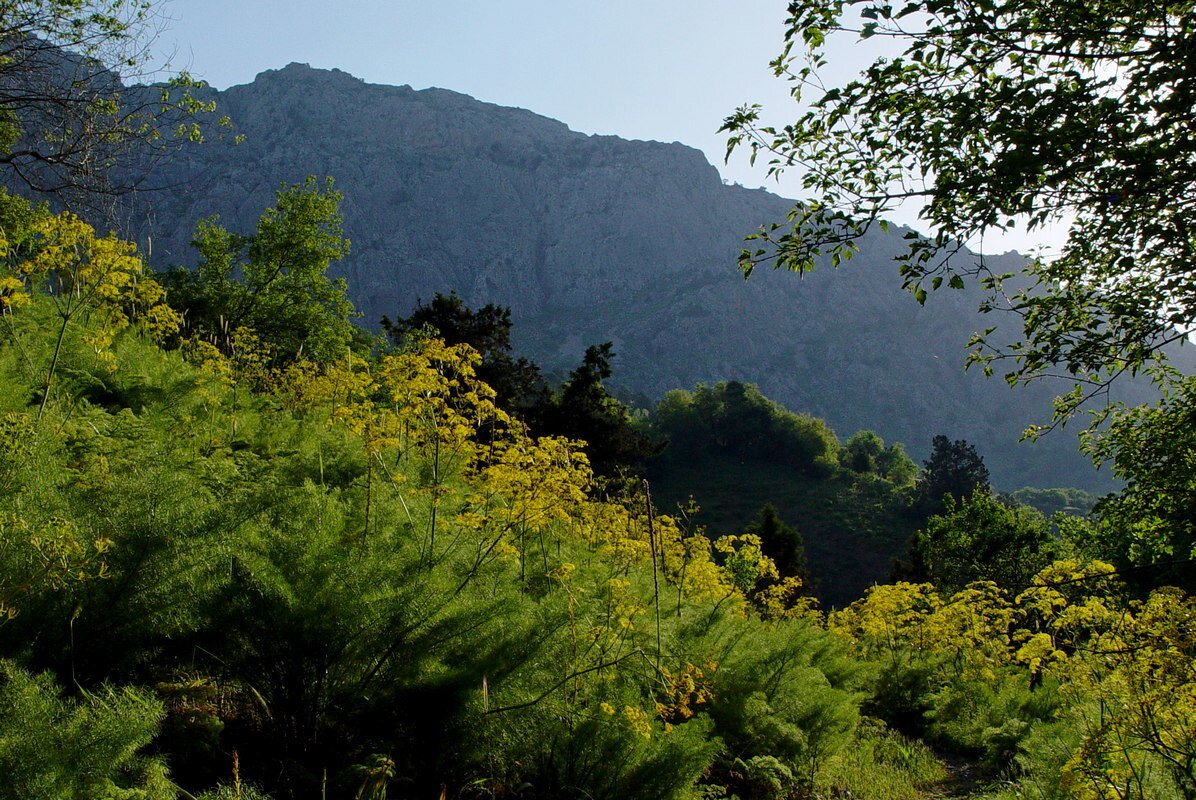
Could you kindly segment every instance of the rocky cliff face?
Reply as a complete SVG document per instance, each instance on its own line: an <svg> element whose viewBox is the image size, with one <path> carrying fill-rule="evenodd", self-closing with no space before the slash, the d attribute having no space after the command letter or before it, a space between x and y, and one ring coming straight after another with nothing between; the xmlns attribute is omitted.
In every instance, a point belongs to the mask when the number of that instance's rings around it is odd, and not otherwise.
<svg viewBox="0 0 1196 800"><path fill-rule="evenodd" d="M764 393L794 409L824 417L844 436L868 427L922 457L936 432L975 442L1001 487L1073 485L1092 489L1107 485L1075 451L1070 433L1033 446L1014 444L1026 424L1047 419L1052 386L1012 391L1001 382L962 372L963 346L972 331L993 324L975 313L977 297L961 292L941 292L922 308L902 290L890 259L901 247L900 233L871 237L858 257L839 270L821 269L803 278L762 270L746 283L734 268L743 237L762 224L781 220L792 202L763 191L725 185L700 152L682 145L588 136L528 111L491 105L445 90L369 85L347 74L294 64L214 95L246 141L189 148L159 166L148 182L170 188L140 195L126 213L138 238L151 240L155 264L191 264L190 237L197 218L217 214L232 230L249 231L279 186L311 175L332 175L344 197L345 227L353 252L335 271L347 278L365 325L376 326L381 315L407 314L418 299L454 289L471 304L494 302L512 307L519 349L552 370L574 365L588 343L611 340L617 345L616 385L655 398L670 388L731 379L758 383Z"/></svg>

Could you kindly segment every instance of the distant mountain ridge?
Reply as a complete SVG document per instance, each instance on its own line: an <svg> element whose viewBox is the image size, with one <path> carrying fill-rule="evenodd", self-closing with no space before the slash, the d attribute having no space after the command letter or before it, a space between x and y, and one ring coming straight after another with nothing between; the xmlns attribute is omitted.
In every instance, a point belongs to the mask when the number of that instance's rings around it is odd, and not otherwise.
<svg viewBox="0 0 1196 800"><path fill-rule="evenodd" d="M700 152L688 146L584 135L529 111L488 104L448 90L369 85L343 72L295 64L260 74L252 84L208 92L246 140L187 148L157 165L147 182L171 188L136 195L125 213L132 234L151 245L155 265L194 263L189 243L197 218L216 214L233 231L249 231L280 185L329 174L345 197L343 211L352 254L334 270L347 279L363 323L374 328L382 315L407 314L418 299L455 289L470 305L492 302L512 307L517 348L551 370L575 365L587 343L615 342L617 387L656 398L669 389L733 379L752 383L789 408L825 418L845 438L859 428L870 428L922 458L936 432L976 443L1001 489L1032 485L1108 489L1109 479L1076 453L1072 434L1054 434L1036 445L1015 444L1023 427L1049 418L1052 386L1012 390L1002 382L963 372L963 346L972 332L994 323L977 313L974 292L938 292L922 308L903 290L891 259L904 248L899 232L867 237L857 258L838 269L823 268L803 277L761 270L745 282L734 266L744 236L761 225L781 220L793 202L767 192L725 184ZM997 269L1017 268L1019 255L989 258Z"/></svg>

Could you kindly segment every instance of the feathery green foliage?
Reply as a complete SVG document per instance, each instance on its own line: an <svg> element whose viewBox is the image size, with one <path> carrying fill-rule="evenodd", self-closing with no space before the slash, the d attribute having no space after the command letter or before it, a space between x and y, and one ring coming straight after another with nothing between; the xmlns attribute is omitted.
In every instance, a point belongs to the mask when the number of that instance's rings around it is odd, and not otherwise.
<svg viewBox="0 0 1196 800"><path fill-rule="evenodd" d="M62 699L49 674L32 675L8 661L0 662L0 776L0 798L7 800L73 800L84 797L100 800L170 800L176 796L161 761L138 756L138 751L149 742L162 715L161 705L141 690L100 688L77 701Z"/></svg>

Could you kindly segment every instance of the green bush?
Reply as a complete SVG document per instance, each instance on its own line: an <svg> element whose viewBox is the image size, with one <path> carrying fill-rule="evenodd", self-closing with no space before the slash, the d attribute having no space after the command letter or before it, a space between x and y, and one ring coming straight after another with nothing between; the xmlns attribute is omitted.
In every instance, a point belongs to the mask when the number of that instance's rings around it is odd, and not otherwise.
<svg viewBox="0 0 1196 800"><path fill-rule="evenodd" d="M605 692L606 701L582 705L562 700L543 701L535 706L477 718L469 735L479 767L488 777L485 787L497 795L520 791L520 786L540 797L583 800L661 800L690 797L693 785L710 766L721 746L711 735L712 724L708 718L697 718L666 728L640 710L644 702L628 689Z"/></svg>
<svg viewBox="0 0 1196 800"><path fill-rule="evenodd" d="M944 749L978 757L986 771L992 774L1004 774L1013 766L1024 739L1036 724L1053 719L1061 705L1057 684L1050 680L1032 690L1025 672L1017 671L974 680L957 680L940 689L930 697L931 707L927 712L926 739Z"/></svg>
<svg viewBox="0 0 1196 800"><path fill-rule="evenodd" d="M802 619L770 629L744 621L740 625L727 624L724 636L733 632L742 637L736 644L751 642L750 646L726 650L713 677L714 698L709 712L715 723L715 733L724 741L727 753L746 762L755 757L774 757L803 787L811 784L820 764L850 742L859 717L856 685L860 668L845 658L834 640ZM733 763L723 762L723 774L735 771Z"/></svg>
<svg viewBox="0 0 1196 800"><path fill-rule="evenodd" d="M6 661L0 663L0 788L0 800L174 800L176 794L161 761L138 755L152 738L163 713L160 704L142 692L132 689L104 688L77 701L63 699L49 674L32 674Z"/></svg>

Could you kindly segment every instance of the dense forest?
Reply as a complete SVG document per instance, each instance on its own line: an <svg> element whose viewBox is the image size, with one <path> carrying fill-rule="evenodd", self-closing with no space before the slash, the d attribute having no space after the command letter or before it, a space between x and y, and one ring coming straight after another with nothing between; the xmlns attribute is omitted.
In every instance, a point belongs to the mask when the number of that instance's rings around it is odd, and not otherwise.
<svg viewBox="0 0 1196 800"><path fill-rule="evenodd" d="M1158 264L1114 262L1088 282L1036 264L1042 284L1022 297L1027 337L1014 345L1014 384L1060 363L1099 387L1125 371L1153 371L1162 392L1155 405L1098 409L1085 446L1126 484L1104 499L1058 488L997 493L974 446L936 431L922 466L868 429L842 440L821 420L780 407L749 384L731 381L672 391L652 409L633 410L605 390L618 356L609 343L594 343L564 380L552 381L510 347L511 313L495 305L472 310L453 294L393 314L375 337L360 327L345 284L327 275L348 246L330 179L283 186L252 232L205 219L194 233L198 269L157 271L130 241L94 229L68 194L95 200L120 187L89 183L98 150L116 145L174 146L201 135L172 117L211 113L180 82L142 109L166 134L97 100L94 74L51 105L107 123L31 145L28 112L48 96L0 94L0 133L15 165L28 156L71 182L15 172L27 190L71 188L43 203L0 192L0 800L380 800L399 797L774 800L935 798L1196 799L1196 602L1192 598L1192 378L1168 368L1160 352L1185 314L1183 281L1162 281L1151 301L1140 297ZM1 8L10 30L85 43L126 41L127 22L66 0ZM790 38L816 51L836 18L815 0L791 6ZM937 245L920 239L906 271L916 292L965 279L917 258ZM5 37L0 73L38 72L43 43ZM809 206L801 223L849 249L852 219ZM870 552L871 585L849 586L850 559L833 572L827 544ZM788 234L744 259L801 262L813 244ZM1095 249L1136 218L1105 206L1101 220L1081 220ZM1085 410L1083 383L1055 409L1058 426ZM923 50L962 23L938 6L946 21L925 35ZM1030 182L1056 180L1048 155L1035 150L1043 168ZM1048 37L1057 29L1033 16L1017 19ZM977 364L1000 362L979 337ZM761 136L750 113L730 125ZM893 9L866 7L864 16L891 20ZM780 153L821 143L772 142ZM869 107L865 86L844 101ZM1160 104L1151 129L1170 119Z"/></svg>

